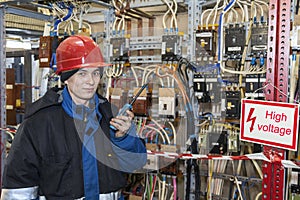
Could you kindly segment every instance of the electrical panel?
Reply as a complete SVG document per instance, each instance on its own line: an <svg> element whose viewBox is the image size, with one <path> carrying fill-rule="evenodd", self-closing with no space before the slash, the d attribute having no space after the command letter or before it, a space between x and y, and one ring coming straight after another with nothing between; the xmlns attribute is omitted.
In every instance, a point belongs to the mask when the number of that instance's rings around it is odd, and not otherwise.
<svg viewBox="0 0 300 200"><path fill-rule="evenodd" d="M103 92L110 102L120 109L135 96L139 86L149 82L149 87L136 100L132 108L135 115L134 122L137 128L137 135L144 140L149 154L144 169L144 179L140 185L141 191L134 190L130 198L136 194L143 195L142 199L185 199L182 194L176 198L176 184L169 182L174 175L181 181L189 176L201 178L201 186L196 185L194 180L190 181L191 186L186 196L201 199L258 199L259 195L253 193L254 183L240 176L249 169L243 165L235 168L236 160L223 162L221 156L234 156L262 152L262 145L240 141L241 98L252 98L264 101L269 87L275 88L275 94L281 93L279 87L271 84L266 75L273 72L266 63L276 60L276 67L282 67L278 58L267 58L269 52L273 51L286 60L290 47L293 51L292 66L284 65L284 70L298 67L299 61L294 63L295 55L299 60L300 28L299 24L294 25L291 36L291 45L286 38L286 46L280 50L268 47L272 42L277 44L290 20L282 21L278 24L273 24L269 21L286 16L279 14L267 16L271 10L269 6L287 5L287 2L274 4L266 0L256 0L240 5L239 1L208 1L204 3L200 0L167 2L158 0L148 1L133 1L119 0L112 3L115 12L105 12L105 30L103 40L104 47L103 55L109 58L112 65L104 68ZM49 67L51 62L53 37L40 37L39 59L40 67ZM146 6L150 11L152 6L164 6L167 10L162 18L163 24L153 24L158 22L146 13L141 14L136 8ZM294 102L299 102L299 80L295 88L284 77L276 78L281 84L295 90ZM186 11L187 24L183 24L184 30L178 33L177 18ZM164 181L166 194L163 198L160 192L164 189L158 187L150 177L156 177L161 186ZM296 194L300 193L299 181L291 184L290 190ZM189 142L195 138L199 152L189 150ZM251 168L251 172L258 180L257 185L261 186L261 179ZM282 30L273 35L269 35L272 29ZM216 163L211 156L221 157ZM187 162L192 166L192 171L187 170ZM298 178L299 173L294 170L292 175ZM182 181L180 187L186 187L187 182ZM294 76L299 76L299 70L295 70ZM12 92L7 84L8 95ZM225 186L223 191L219 190L219 186ZM8 108L12 105L8 98ZM289 80L292 76L292 70L290 70ZM177 7L181 13L177 16ZM201 169L197 175L197 166ZM296 19L291 23L298 23ZM196 31L193 27L200 27ZM174 192L172 198L170 190ZM291 95L290 90L286 95ZM207 156L204 160L201 156ZM148 26L143 27L148 22ZM88 36L88 32L83 33Z"/></svg>

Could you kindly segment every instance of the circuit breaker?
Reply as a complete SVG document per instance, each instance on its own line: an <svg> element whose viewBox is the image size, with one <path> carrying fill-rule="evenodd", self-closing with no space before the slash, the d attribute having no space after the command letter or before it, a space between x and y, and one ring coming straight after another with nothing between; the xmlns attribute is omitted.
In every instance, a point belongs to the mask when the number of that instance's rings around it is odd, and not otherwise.
<svg viewBox="0 0 300 200"><path fill-rule="evenodd" d="M218 79L218 75L216 74L210 74L206 75L206 81L207 89L210 99L211 102L214 103L219 103L221 101L222 89L221 84Z"/></svg>
<svg viewBox="0 0 300 200"><path fill-rule="evenodd" d="M178 61L178 55L181 55L181 37L178 35L163 35L162 38L162 52L161 50L162 57L162 61L167 61L165 62L172 61Z"/></svg>
<svg viewBox="0 0 300 200"><path fill-rule="evenodd" d="M199 95L200 95L207 91L206 86L205 77L201 74L196 74L195 72L193 79L193 88L196 94L197 93Z"/></svg>
<svg viewBox="0 0 300 200"><path fill-rule="evenodd" d="M247 74L245 80L245 96L248 97L258 99L264 99L264 92L263 90L259 90L259 88L262 88L265 83L266 79L266 78L265 74Z"/></svg>
<svg viewBox="0 0 300 200"><path fill-rule="evenodd" d="M254 24L252 28L251 39L251 54L256 57L260 57L261 56L266 57L267 51L268 33L268 26L260 24Z"/></svg>
<svg viewBox="0 0 300 200"><path fill-rule="evenodd" d="M174 118L175 116L175 108L176 104L175 100L175 92L174 88L159 88L159 107L158 112L160 116L165 117L169 117Z"/></svg>
<svg viewBox="0 0 300 200"><path fill-rule="evenodd" d="M133 105L133 108L132 109L135 115L140 116L147 116L148 101L146 89L145 91L144 89ZM133 91L134 97L138 91L141 88L135 88L134 93Z"/></svg>
<svg viewBox="0 0 300 200"><path fill-rule="evenodd" d="M115 38L111 38L110 43L110 61L113 62L127 62L129 59L129 49L130 45L129 43L129 39L124 37L119 37Z"/></svg>
<svg viewBox="0 0 300 200"><path fill-rule="evenodd" d="M226 118L231 119L239 119L240 115L240 91L226 91Z"/></svg>
<svg viewBox="0 0 300 200"><path fill-rule="evenodd" d="M244 25L237 24L235 25L228 25L230 26L225 29L225 56L231 59L239 59L242 55L243 49L244 49L246 33L246 29Z"/></svg>
<svg viewBox="0 0 300 200"><path fill-rule="evenodd" d="M207 57L206 58L210 57L214 57L216 54L216 31L212 30L208 31L201 31L197 33L196 34L196 51L195 53L198 61L199 58Z"/></svg>
<svg viewBox="0 0 300 200"><path fill-rule="evenodd" d="M52 57L52 53L51 46L52 48L53 37L49 36L42 36L40 37L39 54L39 67L50 67L51 57Z"/></svg>

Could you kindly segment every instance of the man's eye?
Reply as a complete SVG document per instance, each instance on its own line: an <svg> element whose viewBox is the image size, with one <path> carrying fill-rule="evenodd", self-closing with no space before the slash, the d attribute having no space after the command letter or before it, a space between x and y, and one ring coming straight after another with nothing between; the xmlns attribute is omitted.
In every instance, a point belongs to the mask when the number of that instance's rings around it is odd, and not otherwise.
<svg viewBox="0 0 300 200"><path fill-rule="evenodd" d="M99 73L101 72L97 71L95 73L94 71L94 76L99 76L101 74Z"/></svg>
<svg viewBox="0 0 300 200"><path fill-rule="evenodd" d="M84 72L79 72L80 77L81 76L85 76L87 74Z"/></svg>

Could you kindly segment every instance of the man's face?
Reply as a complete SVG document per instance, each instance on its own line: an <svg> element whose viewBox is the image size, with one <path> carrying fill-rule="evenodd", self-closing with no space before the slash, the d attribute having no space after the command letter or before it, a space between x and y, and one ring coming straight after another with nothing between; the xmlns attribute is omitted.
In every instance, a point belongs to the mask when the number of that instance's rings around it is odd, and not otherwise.
<svg viewBox="0 0 300 200"><path fill-rule="evenodd" d="M67 86L70 94L73 100L77 105L82 104L88 106L88 103L95 93L97 89L97 87L100 81L100 72L99 68L83 68L81 69L80 69L73 75L68 79L64 82L68 85Z"/></svg>

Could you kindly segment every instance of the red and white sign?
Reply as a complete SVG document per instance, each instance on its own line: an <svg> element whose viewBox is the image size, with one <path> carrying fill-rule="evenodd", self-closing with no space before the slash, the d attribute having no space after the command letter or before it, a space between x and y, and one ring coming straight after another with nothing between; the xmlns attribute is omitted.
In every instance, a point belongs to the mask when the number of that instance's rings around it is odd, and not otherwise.
<svg viewBox="0 0 300 200"><path fill-rule="evenodd" d="M242 115L240 123L240 140L262 144L281 148L296 151L297 149L298 132L299 112L298 104L285 103L279 102L265 101L245 99L242 99L242 105L241 107Z"/></svg>

